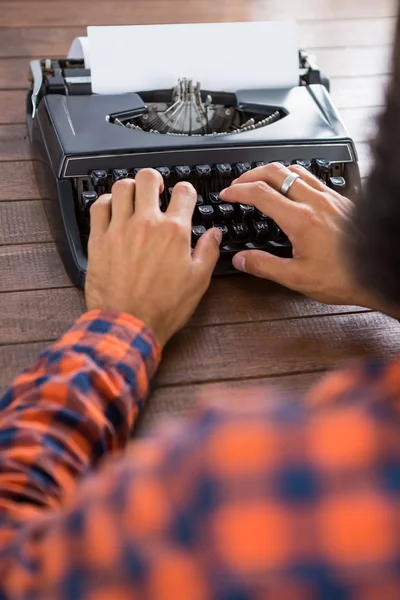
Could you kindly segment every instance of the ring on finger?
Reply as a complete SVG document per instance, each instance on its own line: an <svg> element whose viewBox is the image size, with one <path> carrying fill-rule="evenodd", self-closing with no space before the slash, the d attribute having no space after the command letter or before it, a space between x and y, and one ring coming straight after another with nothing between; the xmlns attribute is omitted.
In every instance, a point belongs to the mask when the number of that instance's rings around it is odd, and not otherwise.
<svg viewBox="0 0 400 600"><path fill-rule="evenodd" d="M301 179L301 177L296 173L290 173L285 179L282 184L280 189L280 193L286 197L287 197L290 190L292 186L295 182L297 179Z"/></svg>

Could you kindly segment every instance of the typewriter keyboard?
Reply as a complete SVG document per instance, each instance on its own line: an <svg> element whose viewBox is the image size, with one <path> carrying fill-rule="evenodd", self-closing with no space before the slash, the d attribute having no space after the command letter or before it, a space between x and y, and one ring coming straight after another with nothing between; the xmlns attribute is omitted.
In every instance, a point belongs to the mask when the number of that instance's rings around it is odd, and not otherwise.
<svg viewBox="0 0 400 600"><path fill-rule="evenodd" d="M170 201L174 186L178 181L190 181L197 191L197 198L192 225L192 248L207 229L214 226L222 230L223 238L221 246L221 254L232 254L242 249L263 249L282 256L291 256L291 245L285 234L269 216L250 205L225 203L220 199L219 192L230 185L233 180L252 168L263 166L263 162L245 163L186 166L177 166L173 168L161 167L157 169L163 177L165 190L160 199L160 207L162 211L166 210ZM86 246L90 225L89 209L98 196L111 190L112 184L121 179L135 176L140 169L115 169L111 172L104 170L93 170L87 177L76 180L77 203L77 216L83 242ZM317 159L313 161L297 160L292 163L301 165L319 177L324 183L342 193L345 192L344 166L339 163L331 163L323 159Z"/></svg>

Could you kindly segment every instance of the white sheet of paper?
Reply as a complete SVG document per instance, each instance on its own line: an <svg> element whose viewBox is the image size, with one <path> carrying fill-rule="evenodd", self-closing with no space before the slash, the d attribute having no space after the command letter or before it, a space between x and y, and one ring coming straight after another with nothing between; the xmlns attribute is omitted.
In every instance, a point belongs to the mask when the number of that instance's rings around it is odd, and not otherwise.
<svg viewBox="0 0 400 600"><path fill-rule="evenodd" d="M79 37L74 39L71 46L68 54L68 58L75 59L84 59L85 68L90 68L90 57L89 42L88 37Z"/></svg>
<svg viewBox="0 0 400 600"><path fill-rule="evenodd" d="M243 89L270 88L288 88L298 84L299 75L297 27L294 21L274 21L268 22L222 23L101 27L88 27L88 49L83 47L86 66L91 66L92 91L99 94L122 93L172 88L180 78L186 77L200 82L203 89L228 92Z"/></svg>

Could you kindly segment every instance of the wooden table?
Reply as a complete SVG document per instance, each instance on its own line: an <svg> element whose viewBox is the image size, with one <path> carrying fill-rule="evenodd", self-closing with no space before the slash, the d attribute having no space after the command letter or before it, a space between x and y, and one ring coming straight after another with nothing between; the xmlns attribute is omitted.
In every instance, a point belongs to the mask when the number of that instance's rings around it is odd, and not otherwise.
<svg viewBox="0 0 400 600"><path fill-rule="evenodd" d="M29 58L65 56L73 37L84 34L87 25L201 22L293 18L299 20L300 46L314 52L321 67L331 76L333 96L358 146L363 174L368 170L368 137L373 134L373 119L383 102L383 93L390 69L389 59L397 4L394 0L349 0L343 2L328 0L164 0L0 0L0 366L0 384L2 388L48 344L63 332L84 309L83 294L71 285L56 250L34 179L24 113ZM272 284L241 276L214 279L210 290L190 324L167 348L145 420L153 418L155 414L177 412L192 404L199 391L207 392L221 381L236 386L256 381L277 384L292 392L301 392L328 370L369 355L392 356L397 352L400 334L397 322L381 315L356 308L320 305ZM140 59L145 67L145 53Z"/></svg>

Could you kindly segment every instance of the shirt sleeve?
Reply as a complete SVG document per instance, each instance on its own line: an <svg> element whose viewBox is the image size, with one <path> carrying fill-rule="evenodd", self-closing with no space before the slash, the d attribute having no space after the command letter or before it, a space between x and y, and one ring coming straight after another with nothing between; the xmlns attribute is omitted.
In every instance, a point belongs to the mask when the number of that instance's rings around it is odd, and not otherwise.
<svg viewBox="0 0 400 600"><path fill-rule="evenodd" d="M77 480L97 466L102 457L124 449L132 427L149 392L149 386L160 361L160 347L153 333L140 321L129 315L107 312L93 311L83 315L72 328L42 354L33 366L19 376L0 401L0 549L15 531L30 519L46 511L56 509L74 493Z"/></svg>
<svg viewBox="0 0 400 600"><path fill-rule="evenodd" d="M398 599L400 587L400 501L400 420L399 415L400 365L400 361L386 365L375 363L335 374L333 387L324 383L312 390L303 402L277 397L262 389L220 390L203 401L188 420L169 422L131 446L123 457L116 456L88 477L62 509L28 521L0 551L0 598L55 600L148 600L260 600L266 598L285 600L343 599L360 600ZM317 396L325 392L328 401Z"/></svg>

